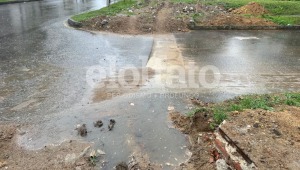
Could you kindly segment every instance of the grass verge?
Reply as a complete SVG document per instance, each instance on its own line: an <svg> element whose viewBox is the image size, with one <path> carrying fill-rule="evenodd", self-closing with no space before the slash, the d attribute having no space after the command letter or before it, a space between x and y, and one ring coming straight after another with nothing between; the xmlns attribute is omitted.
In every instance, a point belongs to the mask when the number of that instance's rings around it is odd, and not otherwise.
<svg viewBox="0 0 300 170"><path fill-rule="evenodd" d="M102 8L98 10L88 12L76 15L72 17L71 18L76 21L80 22L81 21L88 20L95 17L102 16L113 16L121 12L122 11L127 9L131 7L136 4L136 1L134 0L129 0L123 1L123 0L116 3L110 5L110 6Z"/></svg>
<svg viewBox="0 0 300 170"><path fill-rule="evenodd" d="M204 1L202 0L203 3L211 5L221 5L225 7L226 9L233 8L238 8L249 3L250 2L256 2L260 4L266 8L270 13L269 15L262 16L262 17L270 20L280 25L300 25L300 17L298 16L287 16L290 15L300 15L300 1L298 0L246 0L218 0Z"/></svg>
<svg viewBox="0 0 300 170"><path fill-rule="evenodd" d="M10 2L14 0L0 0L0 3L5 2Z"/></svg>
<svg viewBox="0 0 300 170"><path fill-rule="evenodd" d="M246 109L259 109L270 110L270 111L274 110L275 105L276 106L283 105L295 106L300 107L300 93L287 93L283 94L279 94L277 95L272 94L254 95L246 95L238 97L235 98L221 103L211 105L207 107L203 107L197 108L187 113L187 116L193 116L197 113L206 113L208 112L213 113L213 122L211 122L210 126L213 130L215 128L226 119L227 119L230 112L238 111L242 111Z"/></svg>

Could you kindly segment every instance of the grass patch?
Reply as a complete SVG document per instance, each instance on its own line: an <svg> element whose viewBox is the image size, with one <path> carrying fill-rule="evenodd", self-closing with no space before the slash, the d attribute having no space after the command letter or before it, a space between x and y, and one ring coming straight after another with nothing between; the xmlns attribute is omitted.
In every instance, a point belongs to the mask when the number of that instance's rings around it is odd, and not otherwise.
<svg viewBox="0 0 300 170"><path fill-rule="evenodd" d="M231 8L238 8L249 3L250 2L256 2L260 4L266 8L272 15L296 15L300 13L300 1L294 0L285 1L283 0L215 0L207 1L207 2L202 0L203 3L213 5L222 5L226 8L228 9Z"/></svg>
<svg viewBox="0 0 300 170"><path fill-rule="evenodd" d="M292 106L296 106L300 107L300 94L298 93L288 93L286 94L285 95L286 99L285 100L285 104L288 105Z"/></svg>
<svg viewBox="0 0 300 170"><path fill-rule="evenodd" d="M270 20L280 25L300 25L300 16L275 16L267 15L263 15L262 17Z"/></svg>
<svg viewBox="0 0 300 170"><path fill-rule="evenodd" d="M136 4L136 1L134 0L129 0L123 1L123 0L116 3L112 4L108 7L101 8L101 9L84 13L73 16L72 19L79 22L82 21L91 19L95 17L102 16L113 16L123 11L124 10L128 10L126 9L130 8Z"/></svg>
<svg viewBox="0 0 300 170"><path fill-rule="evenodd" d="M271 14L263 16L262 17L272 21L280 25L299 25L300 23L300 17L292 16L287 16L290 15L300 15L300 1L298 0L213 0L209 1L201 0L203 4L210 5L219 5L223 6L227 9L231 8L235 9L247 4L250 2L256 2L260 4L266 8L269 12Z"/></svg>
<svg viewBox="0 0 300 170"><path fill-rule="evenodd" d="M227 114L222 110L218 110L218 109L214 111L213 116L213 122L210 123L210 128L213 129L214 129L219 126L222 122L228 118L228 114Z"/></svg>
<svg viewBox="0 0 300 170"><path fill-rule="evenodd" d="M224 102L211 105L208 107L203 107L195 109L186 114L189 116L194 116L197 112L204 113L209 113L212 111L213 114L212 119L213 117L213 122L211 122L210 126L213 130L215 128L221 123L228 118L228 114L231 112L236 111L242 111L246 109L259 109L270 110L270 111L274 110L274 107L280 105L284 105L295 106L300 107L300 93L284 93L286 94L275 95L271 94L255 95L244 95Z"/></svg>
<svg viewBox="0 0 300 170"><path fill-rule="evenodd" d="M0 4L2 2L10 2L14 0L0 0Z"/></svg>
<svg viewBox="0 0 300 170"><path fill-rule="evenodd" d="M209 109L204 107L200 107L202 108L196 108L191 111L185 114L189 117L192 117L193 116L197 113L202 112L200 113L205 113L209 112Z"/></svg>

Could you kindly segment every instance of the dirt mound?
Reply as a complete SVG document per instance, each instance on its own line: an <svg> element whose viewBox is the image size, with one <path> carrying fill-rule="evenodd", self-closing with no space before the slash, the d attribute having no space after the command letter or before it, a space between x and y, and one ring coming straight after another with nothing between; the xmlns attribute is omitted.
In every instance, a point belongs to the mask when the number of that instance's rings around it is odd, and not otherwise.
<svg viewBox="0 0 300 170"><path fill-rule="evenodd" d="M214 150L213 140L214 142L214 136L209 127L209 118L211 117L209 112L202 111L197 113L191 117L183 115L178 112L173 112L169 113L169 117L175 127L182 132L188 135L190 145L189 149L191 153L191 156L188 162L183 165L186 169L215 169L213 164L214 160L212 153Z"/></svg>
<svg viewBox="0 0 300 170"><path fill-rule="evenodd" d="M261 5L255 2L250 2L250 3L246 5L232 11L233 14L245 14L256 15L260 15L268 13L268 11Z"/></svg>
<svg viewBox="0 0 300 170"><path fill-rule="evenodd" d="M232 118L223 125L221 127L225 132L233 141L237 141L237 145L252 159L259 169L299 169L300 167L299 161L300 149L300 108L292 107L288 107L280 111L273 112L262 110L246 110L242 112L237 112L231 115Z"/></svg>
<svg viewBox="0 0 300 170"><path fill-rule="evenodd" d="M224 14L220 14L222 15L213 16L204 20L199 23L199 25L208 26L275 26L278 25L274 23L265 19L252 17L245 17L237 15Z"/></svg>
<svg viewBox="0 0 300 170"><path fill-rule="evenodd" d="M120 14L116 16L105 16L97 17L87 21L83 21L83 27L84 29L101 31L105 31L123 34L143 34L162 33L179 32L183 31L187 31L187 22L183 19L178 19L173 12L176 6L169 4L165 3L161 3L155 8L151 7L147 7L140 9L136 9L135 15L128 16Z"/></svg>

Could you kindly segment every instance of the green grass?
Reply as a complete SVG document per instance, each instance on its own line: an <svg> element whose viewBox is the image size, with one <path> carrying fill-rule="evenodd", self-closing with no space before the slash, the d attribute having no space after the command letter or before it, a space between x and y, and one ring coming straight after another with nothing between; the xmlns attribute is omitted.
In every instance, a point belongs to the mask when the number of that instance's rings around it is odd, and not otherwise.
<svg viewBox="0 0 300 170"><path fill-rule="evenodd" d="M134 0L125 0L127 1L120 0L122 1L113 4L108 7L105 7L101 9L84 13L77 15L73 16L72 19L79 22L81 21L88 20L95 17L100 16L113 16L121 12L130 8L136 4L136 1ZM126 10L125 12L127 12Z"/></svg>
<svg viewBox="0 0 300 170"><path fill-rule="evenodd" d="M203 3L213 5L221 5L225 7L226 9L233 8L238 8L249 3L250 2L257 2L263 6L268 10L270 14L262 17L270 20L280 25L300 25L300 17L290 16L286 16L289 15L300 15L300 1L298 0L212 0L210 1L202 1Z"/></svg>
<svg viewBox="0 0 300 170"><path fill-rule="evenodd" d="M289 93L285 94L286 99L285 99L284 103L285 101L285 104L292 106L295 106L300 107L300 94L298 93Z"/></svg>
<svg viewBox="0 0 300 170"><path fill-rule="evenodd" d="M201 108L197 108L186 114L189 116L194 116L197 112L204 113L213 113L213 121L210 125L213 130L215 128L226 119L228 118L228 114L231 112L236 111L242 111L246 109L259 109L270 110L270 111L274 110L274 107L280 105L284 105L295 106L300 107L300 93L284 93L286 94L274 95L270 94L256 95L246 95L238 97L235 98L224 102L212 105L211 106L207 108L203 107Z"/></svg>
<svg viewBox="0 0 300 170"><path fill-rule="evenodd" d="M213 129L214 129L219 126L222 122L228 118L228 114L223 111L224 110L218 110L218 109L214 111L213 116L213 122L210 123L210 128Z"/></svg>
<svg viewBox="0 0 300 170"><path fill-rule="evenodd" d="M9 2L14 0L0 0L0 4L2 2Z"/></svg>
<svg viewBox="0 0 300 170"><path fill-rule="evenodd" d="M273 15L296 15L300 13L300 1L294 0L287 1L281 0L213 0L209 1L203 1L204 3L214 5L219 4L217 5L222 5L226 8L228 9L231 8L237 8L247 4L250 2L257 2L263 6Z"/></svg>
<svg viewBox="0 0 300 170"><path fill-rule="evenodd" d="M199 108L196 108L191 111L185 114L189 117L190 117L194 116L196 113L200 112L203 113L207 113L211 111L207 108L203 107Z"/></svg>
<svg viewBox="0 0 300 170"><path fill-rule="evenodd" d="M267 15L263 15L262 17L273 21L274 22L280 25L300 25L300 16L275 16Z"/></svg>

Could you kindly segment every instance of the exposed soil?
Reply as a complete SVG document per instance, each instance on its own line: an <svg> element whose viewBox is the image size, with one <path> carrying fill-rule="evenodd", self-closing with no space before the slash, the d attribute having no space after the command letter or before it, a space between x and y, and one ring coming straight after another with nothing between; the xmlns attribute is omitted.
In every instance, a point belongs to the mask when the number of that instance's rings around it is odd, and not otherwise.
<svg viewBox="0 0 300 170"><path fill-rule="evenodd" d="M176 9L176 5L166 2L161 2L153 7L151 6L147 6L140 9L134 9L134 15L129 16L122 14L115 16L103 16L97 17L87 21L83 22L83 28L85 29L103 31L107 31L116 33L127 34L134 34L165 33L172 32L187 31L187 18L177 18L174 12ZM103 21L107 21L107 24L103 24Z"/></svg>
<svg viewBox="0 0 300 170"><path fill-rule="evenodd" d="M191 157L188 162L184 166L188 169L193 169L197 170L202 169L214 169L215 165L213 164L215 157L214 152L216 151L213 142L215 137L212 131L209 127L209 123L211 115L210 113L200 112L196 113L194 117L188 117L177 112L170 112L169 116L173 123L175 127L184 133L188 135L190 144L189 149L192 152Z"/></svg>
<svg viewBox="0 0 300 170"><path fill-rule="evenodd" d="M221 125L222 130L246 153L259 169L300 169L300 163L299 159L300 151L300 107L284 106L278 106L275 111L268 111L259 109L255 110L246 110L242 112L232 112L229 119ZM177 112L173 112L169 114L170 118L177 129L188 135L190 143L190 147L189 148L192 153L191 160L190 158L189 162L185 165L191 169L214 169L216 160L224 158L215 148L214 141L216 137L210 130L209 125L212 115L209 111L201 111L190 117Z"/></svg>
<svg viewBox="0 0 300 170"><path fill-rule="evenodd" d="M247 110L243 112L237 112L233 113L229 121L222 125L221 127L228 136L234 141L236 141L237 145L251 158L259 169L300 169L300 163L299 159L300 151L300 108L294 107L285 107L279 111L273 112L262 110Z"/></svg>
<svg viewBox="0 0 300 170"><path fill-rule="evenodd" d="M0 169L12 169L16 170L33 169L39 170L42 169L68 169L72 170L76 168L87 169L92 169L92 167L87 159L83 156L73 160L67 157L71 158L72 155L78 155L91 145L87 143L82 143L75 141L68 141L58 146L46 146L39 150L32 151L24 150L16 145L16 139L17 135L21 135L26 132L18 132L18 125L7 123L1 123L0 126Z"/></svg>
<svg viewBox="0 0 300 170"><path fill-rule="evenodd" d="M278 25L274 23L273 22L259 17L260 15L268 13L268 12L264 7L259 4L255 2L250 2L250 3L235 10L229 9L228 13L227 11L222 13L216 14L211 15L213 14L208 15L200 20L198 24L200 25L209 26L274 26Z"/></svg>
<svg viewBox="0 0 300 170"><path fill-rule="evenodd" d="M250 2L250 3L246 5L232 11L231 13L236 14L243 14L256 15L260 15L268 13L268 12L264 7L259 4L255 2Z"/></svg>
<svg viewBox="0 0 300 170"><path fill-rule="evenodd" d="M126 13L115 16L100 16L83 22L83 29L101 31L105 31L123 34L143 34L184 32L188 31L188 25L193 17L196 25L207 26L273 26L278 25L270 21L259 17L260 15L268 13L268 11L264 9L264 7L257 3L250 3L235 10L231 9L227 12L222 6L207 6L200 3L194 4L182 4L184 3L175 4L167 1L159 2L155 5L151 5L150 1L146 1L145 7L134 8L130 9L131 14Z"/></svg>
<svg viewBox="0 0 300 170"><path fill-rule="evenodd" d="M218 15L215 15L207 18L199 22L199 25L208 26L275 26L278 24L276 24L271 21L265 20L267 19L252 17L246 17L241 15L229 14L222 14Z"/></svg>

